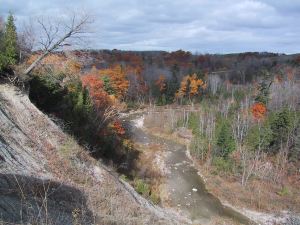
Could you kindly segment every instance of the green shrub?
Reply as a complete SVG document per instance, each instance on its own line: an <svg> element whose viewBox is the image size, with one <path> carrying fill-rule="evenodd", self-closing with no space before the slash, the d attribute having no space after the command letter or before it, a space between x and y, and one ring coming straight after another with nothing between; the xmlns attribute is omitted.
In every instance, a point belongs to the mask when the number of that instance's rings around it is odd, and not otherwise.
<svg viewBox="0 0 300 225"><path fill-rule="evenodd" d="M234 163L233 161L229 159L225 159L221 157L215 157L212 162L214 167L216 168L216 172L219 173L229 173L233 172Z"/></svg>
<svg viewBox="0 0 300 225"><path fill-rule="evenodd" d="M150 193L150 188L148 184L146 183L141 179L136 178L134 181L134 187L137 192L145 197L149 197Z"/></svg>

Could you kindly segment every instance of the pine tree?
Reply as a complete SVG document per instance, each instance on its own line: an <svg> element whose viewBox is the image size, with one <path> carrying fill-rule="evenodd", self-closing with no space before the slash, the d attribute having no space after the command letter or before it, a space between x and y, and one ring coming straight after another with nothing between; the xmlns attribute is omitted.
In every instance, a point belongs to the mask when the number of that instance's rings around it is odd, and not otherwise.
<svg viewBox="0 0 300 225"><path fill-rule="evenodd" d="M103 78L102 76L103 86L104 90L110 95L115 95L116 93L111 84L110 78L108 76L104 76Z"/></svg>
<svg viewBox="0 0 300 225"><path fill-rule="evenodd" d="M272 85L272 81L268 81L270 80L270 74L268 72L264 71L263 72L263 78L262 82L259 85L258 90L259 92L255 99L255 101L259 103L264 103L262 104L267 105L269 98L270 86Z"/></svg>
<svg viewBox="0 0 300 225"><path fill-rule="evenodd" d="M219 152L217 152L217 155L222 157L227 158L231 152L235 150L235 144L229 121L225 120L223 120L220 125L218 133L216 143L219 148Z"/></svg>
<svg viewBox="0 0 300 225"><path fill-rule="evenodd" d="M4 38L3 36L4 49L4 53L6 67L14 64L17 62L17 55L18 57L17 50L17 36L16 27L14 23L14 18L12 14L10 13L7 19L7 21L5 25Z"/></svg>

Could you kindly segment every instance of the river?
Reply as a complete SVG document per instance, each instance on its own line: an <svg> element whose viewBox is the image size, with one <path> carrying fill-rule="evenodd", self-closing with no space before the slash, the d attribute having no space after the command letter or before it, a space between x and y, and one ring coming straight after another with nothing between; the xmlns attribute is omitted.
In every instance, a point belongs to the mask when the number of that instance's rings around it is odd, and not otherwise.
<svg viewBox="0 0 300 225"><path fill-rule="evenodd" d="M137 115L131 115L129 119L130 123L130 128L132 136L132 140L140 145L144 145L146 149L148 144L157 144L164 147L162 151L166 151L164 163L167 168L168 172L165 176L164 183L165 192L169 193L168 205L175 209L180 211L187 215L192 220L194 224L210 224L212 220L217 218L220 220L230 220L235 221L234 224L251 224L250 220L246 217L221 203L218 199L207 191L204 183L196 168L194 168L192 161L186 156L186 146L170 140L155 136L143 130L143 118L148 115L135 114Z"/></svg>

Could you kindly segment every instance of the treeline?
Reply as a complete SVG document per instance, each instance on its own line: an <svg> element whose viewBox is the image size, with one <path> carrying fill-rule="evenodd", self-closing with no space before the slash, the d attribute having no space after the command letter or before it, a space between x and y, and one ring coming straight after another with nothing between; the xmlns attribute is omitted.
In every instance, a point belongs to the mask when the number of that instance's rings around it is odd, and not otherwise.
<svg viewBox="0 0 300 225"><path fill-rule="evenodd" d="M137 70L135 75L139 76L138 80L148 89L145 93L144 88L135 88L139 84L130 85L127 100L138 101L142 98L148 101L153 101L159 104L173 103L176 99L176 95L181 85L181 81L187 76L192 76L194 73L200 79L209 84L214 91L219 88L220 84L227 82L234 85L246 85L258 81L266 70L272 74L276 73L280 74L284 73L284 67L295 67L299 65L300 59L297 55L292 56L269 53L246 53L223 55L212 55L208 54L202 55L195 55L181 50L173 52L162 52L158 51L148 52L120 51L116 50L88 51L81 50L72 52L79 60L83 62L84 71L88 71L93 67L100 69L106 69L116 65L132 69L131 73L126 73L128 78L133 83L135 78L132 71ZM165 83L162 94L161 89L157 84L163 80Z"/></svg>

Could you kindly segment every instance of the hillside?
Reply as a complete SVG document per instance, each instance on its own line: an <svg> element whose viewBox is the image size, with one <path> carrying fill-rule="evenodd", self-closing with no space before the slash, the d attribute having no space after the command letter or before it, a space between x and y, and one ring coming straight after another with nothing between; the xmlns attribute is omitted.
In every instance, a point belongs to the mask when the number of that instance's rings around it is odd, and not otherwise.
<svg viewBox="0 0 300 225"><path fill-rule="evenodd" d="M175 214L153 205L139 195L126 183L119 180L114 172L89 156L83 147L79 146L73 138L62 131L54 122L35 107L30 101L28 96L13 86L1 84L0 89L0 199L0 223L17 224L102 224L182 224L186 223Z"/></svg>

